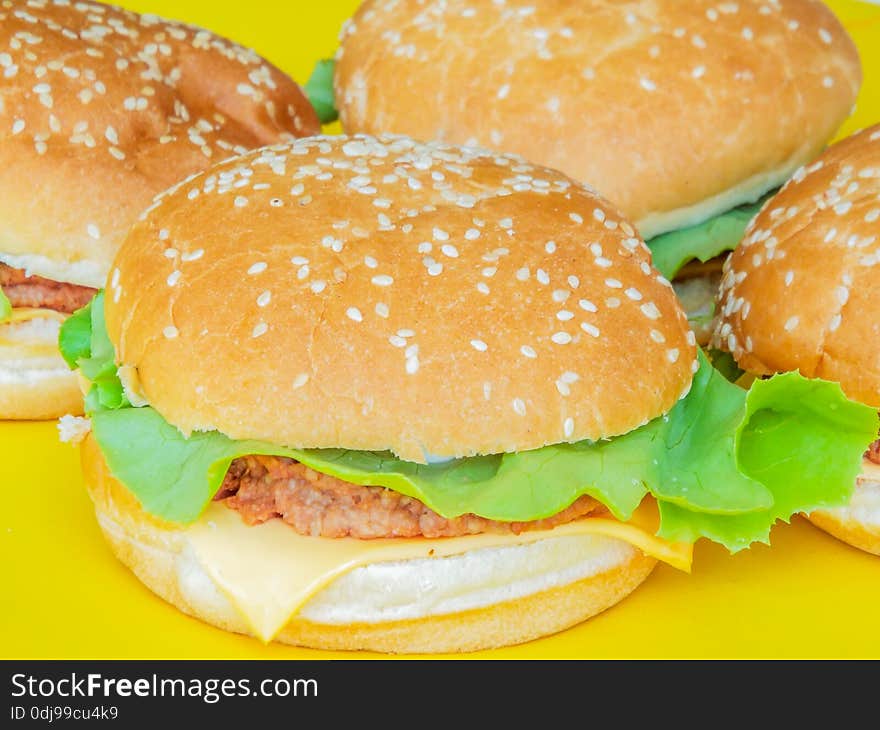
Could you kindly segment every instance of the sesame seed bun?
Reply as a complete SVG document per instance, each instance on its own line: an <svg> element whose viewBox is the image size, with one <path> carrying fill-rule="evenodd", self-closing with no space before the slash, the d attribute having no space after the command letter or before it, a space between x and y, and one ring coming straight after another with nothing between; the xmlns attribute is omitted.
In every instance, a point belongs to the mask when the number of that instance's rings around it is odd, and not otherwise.
<svg viewBox="0 0 880 730"><path fill-rule="evenodd" d="M742 242L725 265L719 297L720 314L713 335L713 346L730 351L742 368L757 375L791 371L840 383L847 396L880 409L880 342L876 315L880 308L880 284L874 272L880 258L880 126L872 127L832 146L810 166L799 170L751 223ZM813 512L809 519L843 540L873 553L880 549L880 519L859 504L877 492L880 473L867 459L850 507Z"/></svg>
<svg viewBox="0 0 880 730"><path fill-rule="evenodd" d="M689 387L696 365L694 340L669 283L651 267L649 251L620 213L590 190L555 171L531 165L518 157L393 137L318 137L260 150L227 161L168 192L131 231L113 266L107 290L106 313L109 335L142 396L181 431L217 430L235 439L253 438L291 446L391 451L410 461L516 451L623 434L668 411Z"/></svg>
<svg viewBox="0 0 880 730"><path fill-rule="evenodd" d="M862 77L855 46L829 8L817 0L749 1L720 4L707 0L610 3L598 0L539 0L524 7L487 0L367 0L343 30L335 81L337 103L346 132L397 132L420 138L480 144L517 153L593 185L629 217L645 237L693 224L758 197L783 182L797 167L817 155L852 109Z"/></svg>
<svg viewBox="0 0 880 730"><path fill-rule="evenodd" d="M157 194L179 180L237 152L320 130L315 113L297 85L257 54L202 29L93 2L57 3L4 0L0 5L0 261L30 274L81 286L102 287L113 256L129 226ZM76 380L56 351L47 372L44 338L38 336L28 343L16 342L16 363L0 381L0 418L51 418L83 410ZM0 343L0 362L11 363L10 348Z"/></svg>
<svg viewBox="0 0 880 730"><path fill-rule="evenodd" d="M282 643L332 650L366 650L399 653L465 652L520 643L559 631L585 620L623 600L648 577L657 561L636 548L615 538L588 535L570 539L564 550L556 542L562 538L547 538L527 545L477 549L453 556L403 560L365 565L343 574L312 596L285 624L274 640ZM85 481L96 510L99 525L116 557L156 594L185 613L223 629L245 634L254 633L193 548L190 528L161 522L143 511L131 493L111 476L91 435L80 447ZM289 550L302 550L296 540Z"/></svg>
<svg viewBox="0 0 880 730"><path fill-rule="evenodd" d="M58 323L56 319L37 318L26 322L0 323L0 420L7 419L22 420L54 418L66 413L77 414L82 412L82 394L79 387L77 374L70 370L57 349Z"/></svg>
<svg viewBox="0 0 880 730"><path fill-rule="evenodd" d="M93 2L57 3L5 0L0 6L0 72L3 84L0 129L0 260L55 280L93 287L102 286L112 257L130 224L159 191L219 160L247 149L320 130L314 111L296 84L257 54L202 29Z"/></svg>
<svg viewBox="0 0 880 730"><path fill-rule="evenodd" d="M742 368L758 375L795 370L807 376L840 382L845 393L853 399L880 408L880 344L876 314L880 309L880 284L874 268L880 263L880 126L872 127L832 146L809 167L800 169L751 223L740 246L726 263L719 298L721 312L713 337L713 346L729 350Z"/></svg>
<svg viewBox="0 0 880 730"><path fill-rule="evenodd" d="M856 488L853 499L849 505L834 509L813 511L808 517L811 522L841 540L862 550L880 556L880 467L866 459L863 465L863 470L857 479Z"/></svg>

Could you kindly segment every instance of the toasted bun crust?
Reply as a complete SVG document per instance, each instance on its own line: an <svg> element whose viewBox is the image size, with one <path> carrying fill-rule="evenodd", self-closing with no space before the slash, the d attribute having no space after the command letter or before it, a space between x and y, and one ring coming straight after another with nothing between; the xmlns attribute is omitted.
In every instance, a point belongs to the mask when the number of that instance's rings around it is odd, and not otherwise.
<svg viewBox="0 0 880 730"><path fill-rule="evenodd" d="M367 650L398 653L427 653L472 651L520 643L556 632L583 621L619 602L647 578L657 561L634 548L610 538L605 543L610 554L605 568L589 577L510 600L503 600L504 588L491 579L482 590L487 594L487 605L474 609L408 619L376 622L323 622L314 619L323 594L333 590L351 574L344 575L314 596L274 639L283 643L333 650ZM109 475L93 439L88 437L82 447L84 473L100 525L115 555L150 589L185 613L231 632L250 633L244 621L195 557L185 529L162 523L141 510L132 494ZM390 604L402 604L406 595L395 596L395 589L401 590L394 574L405 574L410 565L450 561L458 558L436 558L426 561L401 561L387 565L392 577L384 585ZM500 570L536 570L534 565L525 566L516 548L497 548L491 558ZM340 600L358 603L357 591L336 591L332 598L334 613L347 608ZM459 580L472 583L465 571Z"/></svg>
<svg viewBox="0 0 880 730"><path fill-rule="evenodd" d="M107 325L120 362L137 370L143 395L170 422L185 431L215 429L236 439L256 438L287 445L393 451L407 460L519 451L555 443L605 437L627 432L670 409L689 386L696 363L693 339L670 285L649 264L649 251L617 211L588 190L557 172L480 150L420 144L406 138L329 137L301 140L229 160L170 193L132 230L114 265L106 301Z"/></svg>
<svg viewBox="0 0 880 730"><path fill-rule="evenodd" d="M31 273L93 287L102 286L113 255L127 228L157 193L186 176L238 151L320 130L315 113L296 84L253 52L202 29L87 1L59 3L8 0L0 5L0 75L4 84L0 112L0 260L25 261Z"/></svg>
<svg viewBox="0 0 880 730"><path fill-rule="evenodd" d="M37 319L24 323L0 324L0 419L30 420L57 418L65 414L81 414L83 406L82 397L76 374L69 369L57 349L58 322L46 319Z"/></svg>
<svg viewBox="0 0 880 730"><path fill-rule="evenodd" d="M880 555L880 467L865 459L863 473L858 477L856 489L852 502L846 507L828 510L813 511L808 517L813 523L846 543L876 555Z"/></svg>
<svg viewBox="0 0 880 730"><path fill-rule="evenodd" d="M699 221L753 199L784 181L797 166L815 157L850 112L862 79L856 46L828 8L816 0L749 0L720 4L711 0L654 0L650 2L610 3L603 0L540 0L523 5L486 0L367 0L342 32L335 85L342 122L347 132L393 132L459 143L477 143L515 152L593 185L635 222L645 238Z"/></svg>
<svg viewBox="0 0 880 730"><path fill-rule="evenodd" d="M799 170L752 222L740 246L727 261L720 291L721 314L713 338L713 345L730 350L742 368L757 374L797 370L806 376L838 381L849 397L880 408L880 348L877 314L880 309L880 282L875 269L880 259L880 127L876 125L833 146L808 168Z"/></svg>

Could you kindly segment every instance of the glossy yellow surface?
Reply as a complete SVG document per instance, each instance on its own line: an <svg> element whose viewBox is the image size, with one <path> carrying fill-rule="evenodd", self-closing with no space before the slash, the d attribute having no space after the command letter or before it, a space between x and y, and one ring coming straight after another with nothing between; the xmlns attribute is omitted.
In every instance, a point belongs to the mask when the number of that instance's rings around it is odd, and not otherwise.
<svg viewBox="0 0 880 730"><path fill-rule="evenodd" d="M183 615L154 596L111 556L103 543L81 481L76 449L58 443L53 423L0 423L0 615L0 658L331 658L351 655L263 645L254 640L220 631ZM880 603L880 559L847 547L798 518L791 526L779 525L772 534L773 548L759 546L733 557L712 544L698 544L693 575L688 576L662 564L634 595L604 614L566 632L529 644L469 656L491 658L800 657L880 657L880 633L877 629L876 608ZM333 54L338 27L358 3L353 0L327 0L323 3L252 0L246 3L211 0L131 0L123 5L201 24L251 46L300 80L306 79L314 59ZM856 114L845 126L844 133L880 121L880 7L847 0L830 3L848 26L861 48L866 79Z"/></svg>

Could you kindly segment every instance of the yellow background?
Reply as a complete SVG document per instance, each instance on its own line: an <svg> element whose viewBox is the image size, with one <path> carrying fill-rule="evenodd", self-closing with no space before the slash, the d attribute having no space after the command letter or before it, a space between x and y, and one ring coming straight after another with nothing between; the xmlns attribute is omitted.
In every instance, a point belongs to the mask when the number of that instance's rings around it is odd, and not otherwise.
<svg viewBox="0 0 880 730"><path fill-rule="evenodd" d="M347 655L276 646L220 631L177 612L148 591L112 557L103 544L80 479L76 449L57 442L54 423L0 423L0 658L327 658ZM880 657L877 609L880 604L880 559L857 551L796 519L792 525L780 525L773 531L773 549L761 545L733 557L712 544L698 544L693 575L688 576L662 564L632 596L609 611L573 629L536 642L471 656L502 658L683 657ZM300 81L305 81L315 59L333 54L339 26L358 4L353 0L299 1L131 0L126 6L204 25L254 48ZM867 76L857 112L843 130L848 131L880 121L880 8L841 0L832 3L860 45Z"/></svg>

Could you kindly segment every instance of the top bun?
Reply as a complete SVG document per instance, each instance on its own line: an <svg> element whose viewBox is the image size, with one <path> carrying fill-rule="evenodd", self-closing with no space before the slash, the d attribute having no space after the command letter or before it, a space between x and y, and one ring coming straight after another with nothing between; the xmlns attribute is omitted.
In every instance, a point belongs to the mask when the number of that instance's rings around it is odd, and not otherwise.
<svg viewBox="0 0 880 730"><path fill-rule="evenodd" d="M157 193L190 174L231 155L260 145L320 131L316 115L297 84L253 52L202 29L93 2L46 2L3 0L0 10L0 261L48 278L93 287L102 286L115 251L130 225Z"/></svg>
<svg viewBox="0 0 880 730"><path fill-rule="evenodd" d="M490 0L367 0L343 31L335 84L342 123L347 132L390 132L509 150L587 182L620 207L646 238L695 223L758 197L781 183L800 165L815 157L850 112L861 82L857 49L828 7L813 0L743 0L721 4L712 0L660 0L612 3L605 0L529 0L528 4Z"/></svg>
<svg viewBox="0 0 880 730"><path fill-rule="evenodd" d="M840 382L847 396L880 408L880 338L877 331L880 308L880 280L874 268L880 263L880 124L833 145L812 166L799 170L752 222L743 241L726 264L720 295L721 313L714 335L714 346L730 350L742 368L758 374L797 370L805 375Z"/></svg>
<svg viewBox="0 0 880 730"><path fill-rule="evenodd" d="M393 137L318 137L260 150L227 161L168 192L131 232L116 259L107 290L106 318L119 360L141 393L167 420L185 432L215 429L237 439L254 438L289 446L389 450L408 460L527 450L553 443L606 437L627 432L670 409L689 386L696 363L693 337L669 284L650 266L650 253L621 215L589 190L555 171L530 165L520 158Z"/></svg>

